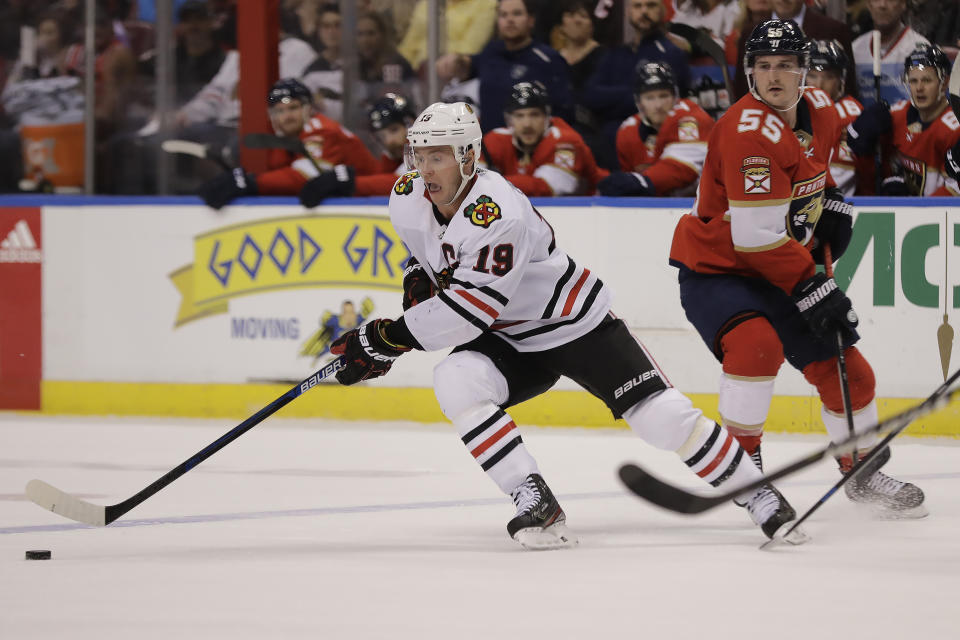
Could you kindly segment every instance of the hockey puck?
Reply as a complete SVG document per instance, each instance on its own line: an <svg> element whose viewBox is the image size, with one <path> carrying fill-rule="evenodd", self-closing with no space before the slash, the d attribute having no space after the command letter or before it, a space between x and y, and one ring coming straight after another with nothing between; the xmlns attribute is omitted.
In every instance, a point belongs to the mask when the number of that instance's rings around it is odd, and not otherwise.
<svg viewBox="0 0 960 640"><path fill-rule="evenodd" d="M50 550L28 550L25 554L25 559L30 560L47 560L51 559L52 555Z"/></svg>

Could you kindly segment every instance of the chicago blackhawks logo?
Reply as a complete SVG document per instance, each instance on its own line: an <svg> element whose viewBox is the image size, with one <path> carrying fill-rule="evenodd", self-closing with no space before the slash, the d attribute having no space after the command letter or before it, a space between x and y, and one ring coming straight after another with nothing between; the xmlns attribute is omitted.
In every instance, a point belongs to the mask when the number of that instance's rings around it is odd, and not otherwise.
<svg viewBox="0 0 960 640"><path fill-rule="evenodd" d="M394 192L399 195L409 195L413 190L413 182L415 178L419 177L419 171L411 171L402 175L395 184L394 188Z"/></svg>
<svg viewBox="0 0 960 640"><path fill-rule="evenodd" d="M501 212L500 208L489 196L481 195L476 202L467 206L462 213L474 224L485 228L501 217Z"/></svg>

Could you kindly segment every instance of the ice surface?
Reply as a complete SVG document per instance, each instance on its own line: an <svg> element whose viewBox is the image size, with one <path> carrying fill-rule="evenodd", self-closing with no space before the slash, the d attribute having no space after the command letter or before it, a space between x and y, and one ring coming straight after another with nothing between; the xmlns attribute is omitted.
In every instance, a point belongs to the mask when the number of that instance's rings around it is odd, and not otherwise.
<svg viewBox="0 0 960 640"><path fill-rule="evenodd" d="M223 421L65 418L0 413L0 638L299 638L599 638L664 639L957 638L960 621L960 448L955 441L898 438L888 473L922 486L932 515L921 521L875 521L837 495L807 522L810 544L760 552L763 537L744 511L731 505L694 517L662 511L626 494L615 477L618 464L631 459L667 479L693 487L698 483L672 454L653 450L626 431L521 428L526 443L563 506L581 545L571 550L528 553L507 537L505 526L514 507L481 472L450 426L271 420L248 433L107 528L88 528L44 511L23 498L24 485L35 476L96 503L113 504L132 495L234 426ZM801 513L837 479L834 464L822 462L778 485ZM764 443L765 462L771 469L823 445L821 437L770 435ZM27 549L52 549L51 561L24 561Z"/></svg>

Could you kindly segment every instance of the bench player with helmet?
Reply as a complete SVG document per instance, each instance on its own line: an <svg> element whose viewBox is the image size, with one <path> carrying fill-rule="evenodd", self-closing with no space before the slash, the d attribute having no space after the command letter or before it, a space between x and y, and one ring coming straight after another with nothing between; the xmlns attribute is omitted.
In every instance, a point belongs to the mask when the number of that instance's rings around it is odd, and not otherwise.
<svg viewBox="0 0 960 640"><path fill-rule="evenodd" d="M949 59L937 46L920 43L904 61L903 80L911 99L900 101L888 108L885 103L870 105L848 128L848 142L857 155L872 156L882 135L889 134L890 141L882 151L885 158L892 158L890 173L881 183L880 195L897 196L960 196L959 171L954 171L947 155L955 147L960 147L960 122L950 106L947 90L951 69Z"/></svg>
<svg viewBox="0 0 960 640"><path fill-rule="evenodd" d="M345 368L336 374L340 383L351 384L387 374L396 359L412 350L454 349L434 369L434 388L439 405L482 470L516 505L516 514L507 524L508 534L529 549L571 546L577 539L566 527L566 516L540 472L508 408L547 391L564 374L604 401L616 417L622 417L640 437L655 447L675 451L698 476L715 486L735 488L760 477L760 472L729 432L694 408L689 399L672 387L643 345L610 312L611 292L597 275L562 250L552 230L523 193L500 174L478 167L482 135L476 115L467 103L435 103L423 111L408 132L410 172L398 179L388 203L392 224L421 267L404 279L404 313L394 320L375 319L335 340L330 351L344 356ZM765 493L756 489L743 497L750 515L768 537L787 522L784 511L771 508Z"/></svg>
<svg viewBox="0 0 960 640"><path fill-rule="evenodd" d="M806 85L823 90L833 101L840 118L841 125L844 129L862 113L863 107L860 102L846 92L846 76L849 59L838 41L811 40L811 50L810 67L806 80ZM857 185L872 185L874 170L872 159L855 155L850 148L845 131L834 151L830 164L830 174L837 187L845 197L852 197L857 190Z"/></svg>
<svg viewBox="0 0 960 640"><path fill-rule="evenodd" d="M299 137L311 158L281 149L271 149L268 161L271 170L255 174L239 168L212 179L201 187L199 194L208 206L219 209L238 197L250 195L297 195L308 181L323 175L339 185L339 195L352 195L354 175L368 175L376 172L376 162L361 140L335 121L313 110L310 90L297 79L287 78L275 83L267 96L268 111L272 125L277 136L290 138Z"/></svg>
<svg viewBox="0 0 960 640"><path fill-rule="evenodd" d="M504 117L508 126L495 128L484 136L485 160L489 167L505 176L508 180L528 196L592 195L598 181L608 173L598 166L592 152L578 133L561 118L551 115L550 97L544 85L539 82L521 82L514 85L506 102Z"/></svg>
<svg viewBox="0 0 960 640"><path fill-rule="evenodd" d="M312 179L306 183L300 192L300 202L306 207L311 208L316 206L326 198L341 196L388 196L399 175L405 171L403 155L407 127L412 123L416 115L408 99L396 93L388 92L376 101L368 112L369 127L382 148L382 153L376 160L376 172L368 175L355 175L353 179L353 190L349 192L337 177L337 172L325 173Z"/></svg>
<svg viewBox="0 0 960 640"><path fill-rule="evenodd" d="M842 134L834 102L821 90L803 87L809 60L809 42L793 21L773 19L758 24L746 43L745 69L751 91L720 117L709 139L707 156L693 213L681 217L675 232L669 261L679 269L681 303L688 318L723 367L718 397L721 422L761 466L761 439L773 394L775 378L785 358L815 387L823 403L822 418L829 436L837 442L849 437L837 365L837 331L843 337L854 428L860 430L877 423L874 372L855 344L859 339L851 303L832 278L816 271L816 262L823 263L822 243L830 243L836 259L849 242L851 230L849 207L840 200L825 199L830 157ZM878 469L890 458L888 449L845 487L848 497L898 517L924 515L922 490L888 476ZM852 455L839 459L842 473L852 468ZM866 436L859 444L868 451L877 440Z"/></svg>
<svg viewBox="0 0 960 640"><path fill-rule="evenodd" d="M690 99L680 99L674 74L668 63L640 61L635 70L634 95L638 112L623 122L617 132L616 145L621 171L613 173L597 186L600 193L607 196L649 196L693 195L706 157L706 140L715 122L702 108Z"/></svg>

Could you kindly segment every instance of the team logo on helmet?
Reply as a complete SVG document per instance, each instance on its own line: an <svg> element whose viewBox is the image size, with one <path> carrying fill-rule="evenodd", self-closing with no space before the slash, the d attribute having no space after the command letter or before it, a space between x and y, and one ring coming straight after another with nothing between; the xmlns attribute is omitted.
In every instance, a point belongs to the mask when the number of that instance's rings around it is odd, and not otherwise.
<svg viewBox="0 0 960 640"><path fill-rule="evenodd" d="M502 217L500 207L489 196L481 195L476 202L467 206L463 212L465 217L469 219L472 224L486 228L490 226L493 222Z"/></svg>
<svg viewBox="0 0 960 640"><path fill-rule="evenodd" d="M418 171L412 171L404 174L398 179L394 186L394 192L399 195L409 195L413 190L413 180L420 176Z"/></svg>

